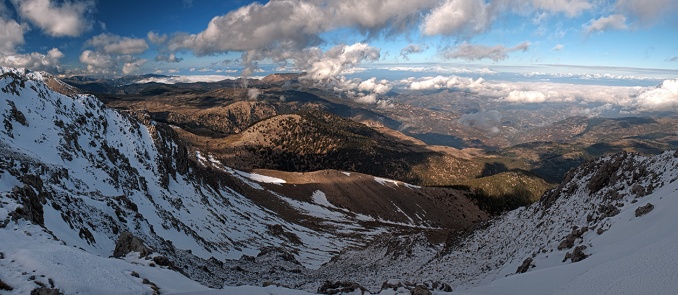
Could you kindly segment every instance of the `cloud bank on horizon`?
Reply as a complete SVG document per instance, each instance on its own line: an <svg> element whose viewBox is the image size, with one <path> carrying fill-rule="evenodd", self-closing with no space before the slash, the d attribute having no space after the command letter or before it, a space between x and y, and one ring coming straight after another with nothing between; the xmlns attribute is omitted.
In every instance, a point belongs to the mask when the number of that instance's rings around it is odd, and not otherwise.
<svg viewBox="0 0 678 295"><path fill-rule="evenodd" d="M678 73L678 40L673 37L678 29L678 2L671 0L423 0L419 1L399 0L283 0L247 3L241 6L224 7L211 3L175 4L150 0L142 4L131 2L118 4L130 9L118 12L99 8L105 4L92 0L3 0L0 7L0 65L49 71L55 73L113 76L141 73L173 73L181 68L235 66L239 68L241 76L250 77L264 64L275 64L281 68L307 72L308 79L364 103L376 103L383 94L394 87L394 83L383 79L358 80L346 77L359 69L361 64L387 62L467 63L472 62L487 66L555 64L575 64L583 66L597 66L668 69ZM571 99L570 90L544 92L538 89L518 89L514 87L500 91L507 102L532 103ZM455 87L465 78L436 77L412 82L405 88ZM152 7L139 22L122 21L142 6ZM639 101L655 92L649 91L634 95ZM184 21L178 29L165 29L178 20ZM676 94L668 90L657 95L666 98ZM490 85L474 79L467 85ZM672 88L672 80L667 80L662 87Z"/></svg>

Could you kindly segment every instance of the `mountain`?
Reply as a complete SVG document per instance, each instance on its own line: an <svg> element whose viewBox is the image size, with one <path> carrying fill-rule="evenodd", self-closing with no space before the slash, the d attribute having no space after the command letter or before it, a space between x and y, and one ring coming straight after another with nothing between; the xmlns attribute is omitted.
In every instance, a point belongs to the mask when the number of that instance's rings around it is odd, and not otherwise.
<svg viewBox="0 0 678 295"><path fill-rule="evenodd" d="M229 166L240 169L274 169L292 172L306 172L329 169L357 172L429 186L448 186L464 184L479 177L478 182L490 182L495 185L510 185L505 176L486 180L482 177L510 171L517 173L528 182L542 182L537 173L524 173L525 161L513 158L510 167L496 166L502 155L485 157L481 151L472 149L461 150L450 147L429 145L422 141L397 130L403 124L380 113L380 109L374 109L300 82L300 74L273 74L260 81L249 84L252 88L246 89L232 81L163 86L167 91L155 91L159 85L139 84L120 86L110 85L114 90L98 94L106 97L105 104L115 109L147 112L153 120L175 126L180 138L190 146L208 152ZM550 180L554 183L543 186L529 186L529 200L537 199L545 190L560 180ZM507 194L494 194L497 190L475 191L490 197L500 197Z"/></svg>
<svg viewBox="0 0 678 295"><path fill-rule="evenodd" d="M113 110L91 95L53 91L48 85L49 75L2 67L0 79L0 219L0 292L10 294L61 292L65 294L158 294L162 293L229 294L379 293L384 294L425 292L467 294L617 294L625 290L637 294L671 294L676 288L676 211L678 207L678 152L664 152L654 157L625 152L591 160L568 172L563 182L547 192L535 203L491 218L487 204L473 195L473 185L489 190L502 188L469 183L470 190L419 186L366 174L334 170L295 172L236 169L219 160L217 156L185 142L179 134L183 129L152 120L148 112ZM504 172L499 181L520 183L521 175Z"/></svg>
<svg viewBox="0 0 678 295"><path fill-rule="evenodd" d="M46 83L48 74L3 68L0 74L0 112L3 122L0 132L0 234L4 242L2 248L0 278L17 293L25 293L40 287L58 288L67 293L115 292L116 279L124 286L120 293L150 293L154 288L139 278L139 273L162 278L168 272L175 271L206 286L220 288L225 281L244 282L266 278L272 281L281 276L302 277L347 248L362 247L381 234L399 235L425 231L432 241L444 240L449 232L467 229L489 217L463 192L455 189L418 187L401 182L362 174L333 171L298 175L267 171L245 172L226 166L211 155L185 145L173 127L151 120L149 113L119 111L108 108L94 96L53 91ZM107 285L97 285L96 273L86 274L82 280L73 280L90 260L97 270L110 263L117 271ZM267 275L245 276L231 270L236 268L260 268ZM156 282L162 292L168 292L178 284ZM271 265L276 268L286 265L284 271L270 272ZM149 266L161 267L157 272L147 270ZM111 270L98 273L104 277L115 271ZM33 271L46 277L34 278ZM67 258L81 263L65 262Z"/></svg>
<svg viewBox="0 0 678 295"><path fill-rule="evenodd" d="M678 208L678 152L666 152L652 158L630 153L621 153L588 162L569 173L565 181L555 189L549 191L535 204L512 211L486 224L481 228L465 236L454 237L444 245L433 245L418 237L389 239L385 242L373 244L365 249L344 253L317 271L326 279L353 281L373 291L379 291L383 282L393 278L414 282L431 281L447 282L462 294L617 294L623 290L638 294L670 294L678 285L672 278L676 273L674 263L678 262L678 254L673 250L678 238L678 233L674 226L676 218L672 212ZM397 252L392 252L393 245L400 245Z"/></svg>

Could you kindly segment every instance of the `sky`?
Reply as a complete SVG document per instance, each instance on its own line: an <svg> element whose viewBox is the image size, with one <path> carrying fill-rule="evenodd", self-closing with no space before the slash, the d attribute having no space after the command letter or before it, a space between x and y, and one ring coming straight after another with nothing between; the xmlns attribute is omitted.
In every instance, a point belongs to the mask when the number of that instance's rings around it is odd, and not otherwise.
<svg viewBox="0 0 678 295"><path fill-rule="evenodd" d="M281 69L305 71L313 70L313 63L328 57L345 58L334 65L341 71L359 64L370 66L385 64L455 64L461 67L516 68L525 67L524 72L538 66L552 72L585 72L583 68L632 68L678 70L678 0L436 0L349 0L341 1L319 0L288 0L264 2L242 1L185 0L179 1L3 0L0 5L0 64L69 74L114 75L153 73L170 73L192 69L238 71L235 75L250 75L271 64ZM355 49L351 56L332 55L332 49ZM339 74L334 70L319 75Z"/></svg>

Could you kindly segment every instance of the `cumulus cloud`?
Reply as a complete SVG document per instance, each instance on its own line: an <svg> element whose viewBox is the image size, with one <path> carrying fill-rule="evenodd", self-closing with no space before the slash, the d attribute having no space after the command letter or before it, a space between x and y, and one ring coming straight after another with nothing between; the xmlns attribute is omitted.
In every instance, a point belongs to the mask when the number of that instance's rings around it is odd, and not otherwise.
<svg viewBox="0 0 678 295"><path fill-rule="evenodd" d="M564 45L560 44L558 44L554 46L553 49L553 50L558 51L562 50L564 49Z"/></svg>
<svg viewBox="0 0 678 295"><path fill-rule="evenodd" d="M222 52L235 51L244 51L269 47L278 41L291 44L296 43L298 49L310 43L314 45L320 44L320 39L316 34L327 28L318 8L308 3L301 1L271 1L264 5L253 3L222 16L213 17L205 30L197 34L177 34L169 42L169 50L187 49L199 56Z"/></svg>
<svg viewBox="0 0 678 295"><path fill-rule="evenodd" d="M378 107L385 107L390 105L390 102L384 96L393 88L393 84L389 81L384 79L378 81L376 77L374 77L364 80L357 78L348 79L344 75L330 79L317 81L316 85L333 91L343 97L351 99L359 103L370 104L377 104Z"/></svg>
<svg viewBox="0 0 678 295"><path fill-rule="evenodd" d="M543 82L491 82L456 76L439 77L411 78L400 81L399 85L411 90L452 89L469 92L499 102L515 104L566 103L580 107L581 115L594 116L602 113L613 114L636 114L644 112L671 111L678 111L678 79L666 80L657 87L641 87L590 85Z"/></svg>
<svg viewBox="0 0 678 295"><path fill-rule="evenodd" d="M137 72L141 66L142 66L148 61L144 59L138 59L133 61L127 62L125 62L122 69L122 73L126 75L128 75Z"/></svg>
<svg viewBox="0 0 678 295"><path fill-rule="evenodd" d="M368 104L374 104L377 102L377 98L376 95L372 94L368 94L366 95L361 95L357 96L354 100L359 103Z"/></svg>
<svg viewBox="0 0 678 295"><path fill-rule="evenodd" d="M349 70L364 61L377 61L380 57L380 49L368 45L364 43L356 43L352 45L339 45L334 47L323 53L320 53L317 48L311 51L309 55L313 56L313 60L309 62L305 62L301 60L297 60L297 66L307 71L306 77L318 81L326 81L337 77L344 74Z"/></svg>
<svg viewBox="0 0 678 295"><path fill-rule="evenodd" d="M674 56L676 57L673 57L669 59L668 60L668 61L673 62L678 62L678 56Z"/></svg>
<svg viewBox="0 0 678 295"><path fill-rule="evenodd" d="M16 47L24 44L24 33L26 28L15 21L11 19L7 20L0 18L0 38L0 55L7 54L11 54L15 53Z"/></svg>
<svg viewBox="0 0 678 295"><path fill-rule="evenodd" d="M28 54L16 54L4 56L0 55L0 65L11 67L24 68L40 71L45 71L54 73L60 71L60 60L65 56L58 48L53 48L45 54L38 53L36 52Z"/></svg>
<svg viewBox="0 0 678 295"><path fill-rule="evenodd" d="M88 73L100 75L117 75L121 74L128 75L136 72L148 61L134 56L143 53L148 50L149 46L145 39L122 36L104 33L93 37L85 42L85 46L91 48L83 51L80 56L80 62L86 65Z"/></svg>
<svg viewBox="0 0 678 295"><path fill-rule="evenodd" d="M122 55L139 54L145 52L149 47L145 40L143 39L127 37L122 37L117 35L107 34L104 33L93 37L85 43L86 46L90 46L97 49L97 50L106 54L117 55Z"/></svg>
<svg viewBox="0 0 678 295"><path fill-rule="evenodd" d="M404 58L405 60L409 60L408 56L412 54L422 53L424 51L428 49L428 46L424 45L413 44L409 44L400 51L400 56Z"/></svg>
<svg viewBox="0 0 678 295"><path fill-rule="evenodd" d="M626 20L626 16L619 14L615 14L607 17L602 17L598 19L590 21L584 25L584 29L587 33L591 33L600 31L615 30L623 30L627 29Z"/></svg>
<svg viewBox="0 0 678 295"><path fill-rule="evenodd" d="M114 71L115 62L111 56L106 54L102 54L91 50L86 50L81 53L79 58L80 62L87 65L87 71L91 73L97 73L106 74Z"/></svg>
<svg viewBox="0 0 678 295"><path fill-rule="evenodd" d="M84 50L79 57L80 62L87 66L86 71L91 74L102 75L104 76L124 74L126 75L136 73L147 61L147 60L134 57L130 55L111 55L91 50Z"/></svg>
<svg viewBox="0 0 678 295"><path fill-rule="evenodd" d="M508 58L508 53L518 51L524 51L528 50L530 46L530 42L524 42L513 47L507 48L502 45L489 46L483 45L470 44L464 41L463 43L453 48L448 47L444 49L442 54L445 59L463 59L471 61L475 60L490 59L496 62Z"/></svg>
<svg viewBox="0 0 678 295"><path fill-rule="evenodd" d="M377 77L373 77L369 79L361 82L357 87L359 91L368 92L380 95L385 95L391 90L392 86L387 80L383 80L377 81Z"/></svg>
<svg viewBox="0 0 678 295"><path fill-rule="evenodd" d="M282 65L291 61L300 70L311 70L320 75L319 80L326 76L332 76L341 71L350 70L340 64L338 70L328 69L318 57L332 59L333 48L324 53L317 47L325 42L321 37L322 33L341 28L357 30L366 35L368 39L380 36L388 36L408 31L420 18L420 11L433 8L439 0L408 1L398 0L375 0L371 1L355 0L336 1L330 0L299 0L295 1L270 1L265 4L253 3L212 19L205 30L196 34L180 33L174 34L163 47L166 52L189 51L198 56L230 52L241 52L240 61L244 68L242 72L243 77L249 77L258 66L259 61L269 59ZM162 43L163 35L149 34L149 41ZM355 45L350 45L347 49L354 49ZM335 63L336 59L328 62Z"/></svg>
<svg viewBox="0 0 678 295"><path fill-rule="evenodd" d="M678 79L674 80L665 80L659 87L642 89L638 94L632 105L632 108L638 111L674 111L678 110Z"/></svg>
<svg viewBox="0 0 678 295"><path fill-rule="evenodd" d="M475 35L486 31L491 25L493 16L489 10L490 4L486 4L484 0L446 0L443 4L432 10L424 19L422 25L421 30L424 35Z"/></svg>
<svg viewBox="0 0 678 295"><path fill-rule="evenodd" d="M390 35L408 30L413 25L419 21L421 10L428 10L434 7L438 4L439 0L421 0L415 1L393 0L373 0L369 1L359 0L347 0L341 1L325 0L315 1L319 7L326 7L325 17L329 20L336 23L340 27L353 27L368 33L368 35L373 36L380 34Z"/></svg>
<svg viewBox="0 0 678 295"><path fill-rule="evenodd" d="M91 23L88 19L88 15L94 10L95 2L90 0L80 1L63 1L41 0L11 0L15 7L18 14L23 18L28 20L49 35L55 37L60 37L64 36L75 37L79 36L84 32L91 28Z"/></svg>
<svg viewBox="0 0 678 295"><path fill-rule="evenodd" d="M510 102L523 103L541 103L546 101L546 96L544 93L537 91L521 91L515 90L510 92L508 96L504 100Z"/></svg>
<svg viewBox="0 0 678 295"><path fill-rule="evenodd" d="M323 0L308 0L304 1L270 1L265 4L253 3L212 19L205 30L196 34L181 33L173 36L169 42L170 51L186 49L199 56L223 52L256 50L281 46L287 48L297 49L322 44L320 33L343 27L354 28L374 36L381 33L390 34L408 29L410 25L418 20L420 10L431 7L436 4L436 0L413 1L391 0L376 0L372 1L354 0L337 1Z"/></svg>
<svg viewBox="0 0 678 295"><path fill-rule="evenodd" d="M12 19L6 19L3 17L5 6L0 2L0 66L27 68L33 70L53 72L53 73L60 72L60 61L65 55L57 48L50 49L46 54L37 52L29 53L18 53L17 49L25 43L24 34L28 29L27 25L23 25Z"/></svg>
<svg viewBox="0 0 678 295"><path fill-rule="evenodd" d="M463 89L470 89L479 87L484 83L484 79L482 78L475 79L456 76L435 76L437 77L412 78L405 79L400 83L406 84L408 89L413 90L425 90L448 89L458 88Z"/></svg>

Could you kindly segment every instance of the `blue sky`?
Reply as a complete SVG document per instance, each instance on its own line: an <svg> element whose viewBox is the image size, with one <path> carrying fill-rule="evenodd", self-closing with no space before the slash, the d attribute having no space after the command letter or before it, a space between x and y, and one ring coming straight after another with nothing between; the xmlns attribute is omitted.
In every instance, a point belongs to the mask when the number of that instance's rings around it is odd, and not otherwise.
<svg viewBox="0 0 678 295"><path fill-rule="evenodd" d="M656 73L678 73L678 4L673 0L557 0L549 1L527 0L426 0L420 1L392 0L357 1L297 0L266 2L201 0L185 1L2 0L0 10L0 42L0 62L3 66L19 66L68 74L110 75L188 72L192 69L247 69L243 74L254 74L266 64L281 64L286 61L286 70L322 71L322 75L343 75L345 69L383 64L451 64L463 67L530 70L541 69L562 73L575 72L582 73L600 71L601 67L626 69L630 68L665 69ZM355 50L348 61L343 54L333 54L331 48ZM369 47L347 47L357 43L364 44ZM328 70L325 66L340 67L338 71ZM409 46L410 54L402 51ZM213 19L211 31L207 27Z"/></svg>

